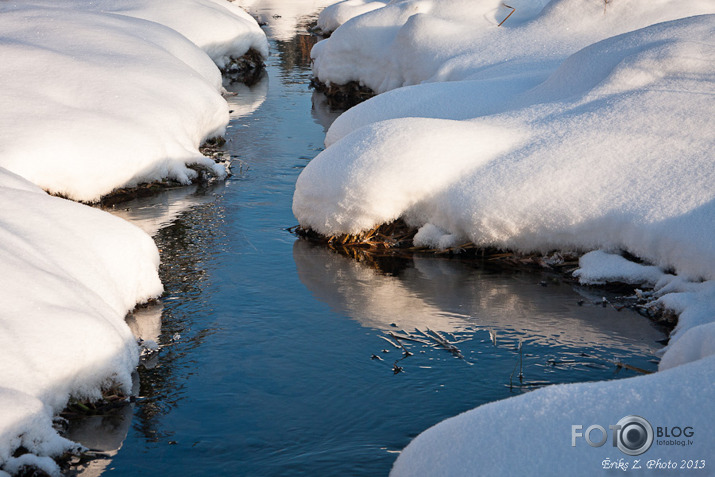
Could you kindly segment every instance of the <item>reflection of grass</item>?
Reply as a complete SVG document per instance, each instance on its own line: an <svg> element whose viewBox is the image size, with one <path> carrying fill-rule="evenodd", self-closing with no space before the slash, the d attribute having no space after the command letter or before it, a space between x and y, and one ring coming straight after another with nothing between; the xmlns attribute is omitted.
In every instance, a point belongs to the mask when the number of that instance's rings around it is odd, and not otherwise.
<svg viewBox="0 0 715 477"><path fill-rule="evenodd" d="M552 251L548 253L525 253L475 245L471 242L466 242L454 247L439 249L414 246L414 239L417 229L408 225L401 218L356 234L340 234L325 236L311 229L298 225L287 229L292 233L319 246L323 246L366 265L387 275L395 274L406 266L405 262L416 256L434 256L474 263L486 269L508 270L543 271L549 276L540 282L545 288L552 281L557 282L564 281L574 284L578 282L572 273L578 268L581 252ZM633 284L617 282L609 282L601 285L591 285L587 287L611 295L619 295L608 301L605 297L590 305L610 306L618 311L629 308L648 318L668 333L677 325L677 314L658 304L652 291L642 291ZM624 258L634 261L638 259L624 252ZM582 300L579 305L587 303Z"/></svg>

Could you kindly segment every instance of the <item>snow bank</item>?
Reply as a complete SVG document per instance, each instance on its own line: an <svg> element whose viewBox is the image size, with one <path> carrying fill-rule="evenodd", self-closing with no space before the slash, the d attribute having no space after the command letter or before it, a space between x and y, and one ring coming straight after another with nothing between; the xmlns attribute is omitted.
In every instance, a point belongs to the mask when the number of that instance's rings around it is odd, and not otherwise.
<svg viewBox="0 0 715 477"><path fill-rule="evenodd" d="M399 1L347 21L313 50L318 78L336 83L357 80L380 92L408 84L432 82L389 91L354 108L336 120L326 138L327 149L309 163L297 181L292 210L301 224L326 235L356 233L401 217L418 229L415 244L442 249L465 241L525 252L544 252L555 249L593 251L582 257L578 274L583 283L623 282L652 285L651 304L675 311L680 317L656 375L613 382L551 387L482 407L441 423L417 437L399 457L393 475L589 475L603 472L603 460L629 457L610 446L594 448L583 442L571 448L570 425L615 424L626 415L642 415L655 426L696 426L697 437L692 446L653 445L646 459L702 459L711 456L715 433L701 424L713 415L713 369L715 349L715 166L713 159L715 124L709 99L715 92L715 14L674 19L714 9L702 2L591 2L554 1L524 17L523 3L501 28L466 23L500 19L498 11L468 7L455 1L432 2ZM644 260L645 264L632 263L619 255L624 250Z"/></svg>
<svg viewBox="0 0 715 477"><path fill-rule="evenodd" d="M584 284L601 284L611 282L619 282L644 285L653 287L653 291L641 296L651 299L651 305L672 311L679 316L677 325L671 334L670 340L659 366L661 370L668 369L715 354L715 280L703 282L693 282L665 272L658 267L639 264L629 261L619 255L607 253L599 250L588 253L581 257L578 270L573 273Z"/></svg>
<svg viewBox="0 0 715 477"><path fill-rule="evenodd" d="M52 416L64 407L70 397L97 399L102 389L112 385L127 393L131 387L131 373L137 364L138 351L135 339L124 321L125 314L138 303L160 295L162 288L157 272L160 256L150 237L137 228L102 211L50 196L20 177L0 168L0 202L4 205L0 212L0 262L4 265L0 278L0 300L4 304L0 316L0 361L4 364L0 369L0 468L10 469L23 463L9 460L16 447L22 446L38 456L56 455L74 444L59 437L52 428ZM44 468L47 460L39 462Z"/></svg>
<svg viewBox="0 0 715 477"><path fill-rule="evenodd" d="M715 279L715 237L712 148L715 126L709 103L701 98L712 94L715 75L712 40L715 16L702 16L660 24L600 42L571 56L547 81L505 103L505 112L479 116L464 121L408 117L375 122L347 134L310 162L297 181L293 210L300 223L324 234L355 233L401 217L416 227L430 227L419 245L439 246L440 237L454 235L448 241L463 241L524 251L546 251L552 249L624 249L662 268L673 267L680 276L692 279ZM372 111L368 100L361 111ZM481 82L471 82L470 87L478 89Z"/></svg>
<svg viewBox="0 0 715 477"><path fill-rule="evenodd" d="M235 0L236 4L244 8L258 19L260 23L265 25L267 31L271 38L281 41L289 40L295 35L297 26L306 26L313 21L315 15L323 8L334 3L337 0Z"/></svg>
<svg viewBox="0 0 715 477"><path fill-rule="evenodd" d="M233 58L239 58L252 49L258 51L265 59L268 54L268 43L265 35L255 20L245 10L226 0L174 0L167 2L140 0L97 0L90 2L82 0L26 0L21 4L49 8L60 8L105 13L111 13L148 20L168 27L180 33L208 54L221 69Z"/></svg>
<svg viewBox="0 0 715 477"><path fill-rule="evenodd" d="M667 0L656 2L645 0L622 2L584 2L580 0L519 0L508 3L516 10L501 27L496 27L512 10L497 0L477 2L466 0L404 0L390 2L386 7L382 1L368 3L374 10L352 18L336 29L331 37L317 44L312 51L314 77L325 83L344 84L354 80L380 93L399 87L424 82L499 78L527 75L537 80L549 72L566 57L579 49L602 39L660 22L705 13L713 13L712 3L705 0Z"/></svg>
<svg viewBox="0 0 715 477"><path fill-rule="evenodd" d="M707 474L715 442L715 435L710 424L715 411L715 402L712 398L715 388L715 355L675 369L641 377L605 382L551 386L513 398L484 405L438 424L417 437L402 452L394 465L391 476L517 475L621 475L625 469L604 470L604 462L620 462L628 465L627 472L659 475L666 472L673 475ZM640 456L630 457L611 445L612 433L608 427L628 415L638 415L649 421L655 434L658 427L669 429L691 427L695 434L689 438L665 439L656 437L650 449ZM602 447L592 447L582 438L576 438L576 446L572 447L572 425L582 425L581 433L594 423L608 430L608 441ZM679 470L683 460L705 460L705 471ZM658 462L675 462L676 468L665 471L648 468L649 462ZM685 443L689 439L693 445L664 445L657 442L671 440ZM602 434L596 429L591 434L592 440L600 440ZM639 460L641 470L634 470L634 460Z"/></svg>
<svg viewBox="0 0 715 477"><path fill-rule="evenodd" d="M317 21L317 26L322 32L327 33L334 32L337 28L348 20L361 14L381 8L390 3L389 0L380 0L376 1L366 0L344 0L329 6L322 10Z"/></svg>
<svg viewBox="0 0 715 477"><path fill-rule="evenodd" d="M257 36L261 31L233 6L208 0L176 2L169 8L157 2L122 1L94 4L67 0L63 2L0 4L0 30L4 32L0 52L3 58L3 74L0 78L0 166L19 174L48 191L77 200L94 201L116 188L167 178L186 184L198 175L193 164L221 178L226 175L225 168L202 155L197 148L206 138L222 134L229 118L228 107L223 99L220 73L206 53L178 32L160 24L126 15L142 16L166 22L201 43L220 64L227 54L237 54L251 45L265 53L265 38L260 42ZM104 6L127 15L100 12Z"/></svg>

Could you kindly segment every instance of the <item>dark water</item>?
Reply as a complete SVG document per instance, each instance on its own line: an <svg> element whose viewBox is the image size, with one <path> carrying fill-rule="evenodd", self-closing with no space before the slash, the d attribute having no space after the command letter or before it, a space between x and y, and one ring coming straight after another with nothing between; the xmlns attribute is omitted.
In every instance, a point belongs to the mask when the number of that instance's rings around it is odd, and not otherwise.
<svg viewBox="0 0 715 477"><path fill-rule="evenodd" d="M128 321L137 334L162 346L140 369L137 387L138 402L113 415L74 422L71 436L104 453L83 475L386 475L398 453L414 436L440 421L484 403L513 396L549 384L610 379L636 375L633 371L617 368L611 361L620 361L655 371L654 354L663 335L637 314L597 305L601 298L549 276L534 273L494 271L477 263L426 256L386 262L353 260L296 238L284 229L296 223L290 209L294 183L303 166L322 149L325 128L336 115L308 90L310 38L302 35L289 42L274 42L266 79L252 88L238 87L227 147L237 164L235 176L219 185L178 189L148 200L135 202L116 212L153 232L162 254L161 272L166 291L161 304L138 312ZM434 330L459 347L461 359L423 335L422 342L403 342L411 357L382 338L390 332L416 331Z"/></svg>

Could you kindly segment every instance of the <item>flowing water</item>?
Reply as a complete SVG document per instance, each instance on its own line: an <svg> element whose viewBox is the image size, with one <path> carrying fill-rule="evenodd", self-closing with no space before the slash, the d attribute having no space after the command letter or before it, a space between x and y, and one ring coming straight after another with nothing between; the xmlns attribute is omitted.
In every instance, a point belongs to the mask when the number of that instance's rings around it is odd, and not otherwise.
<svg viewBox="0 0 715 477"><path fill-rule="evenodd" d="M494 270L477 262L422 256L404 259L358 261L296 238L285 229L296 223L290 209L294 184L302 168L322 149L325 129L337 115L308 89L310 36L299 34L289 41L273 41L266 77L253 87L231 86L239 94L231 99L232 117L226 149L233 157L235 175L224 183L175 189L159 196L122 205L116 213L152 232L162 253L161 276L167 290L159 305L139 310L127 320L137 336L158 342L161 349L139 367L136 402L110 414L73 421L69 436L100 452L105 457L92 462L82 475L386 475L398 453L413 437L439 421L487 402L514 396L546 385L634 376L636 372L613 365L616 360L651 371L657 369L655 354L664 335L637 313L601 306L601 296L545 274ZM386 340L391 332L417 336L422 341L403 341L405 350ZM446 351L427 330L435 331L458 347L459 353Z"/></svg>

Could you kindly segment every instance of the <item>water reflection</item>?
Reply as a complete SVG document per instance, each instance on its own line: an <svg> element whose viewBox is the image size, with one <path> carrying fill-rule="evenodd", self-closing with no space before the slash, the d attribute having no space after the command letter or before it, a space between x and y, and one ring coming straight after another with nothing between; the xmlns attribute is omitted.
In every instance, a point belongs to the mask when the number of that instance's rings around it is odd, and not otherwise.
<svg viewBox="0 0 715 477"><path fill-rule="evenodd" d="M73 475L80 477L96 477L105 472L111 463L113 457L117 455L130 429L134 409L134 405L126 404L120 408L112 410L110 414L84 417L79 419L73 419L65 437L83 445L100 457L78 466L73 470Z"/></svg>
<svg viewBox="0 0 715 477"><path fill-rule="evenodd" d="M139 198L124 202L115 207L107 209L107 211L130 222L139 227L153 237L160 230L170 225L184 212L195 206L211 202L222 193L225 187L225 182L217 182L210 185L202 185L196 184L188 186L168 189L150 197Z"/></svg>
<svg viewBox="0 0 715 477"><path fill-rule="evenodd" d="M161 334L162 314L164 309L163 304L159 303L153 305L137 308L134 312L127 316L125 321L134 335L138 340L147 341L158 342Z"/></svg>
<svg viewBox="0 0 715 477"><path fill-rule="evenodd" d="M316 22L320 10L329 5L334 4L336 0L235 0L236 4L242 7L257 19L261 25L265 25L266 34L271 38L279 41L290 40L295 35L297 31L304 30L311 24Z"/></svg>
<svg viewBox="0 0 715 477"><path fill-rule="evenodd" d="M108 423L107 430L124 449L112 459L111 475L337 475L386 475L398 451L427 427L475 406L526 391L526 387L507 388L517 359L516 342L526 343L522 367L530 383L571 382L613 378L615 368L593 360L585 366L553 367L547 360L576 361L585 343L611 357L619 353L648 362L660 336L640 318L599 307L577 307L578 296L569 286L550 283L544 289L538 276L522 274L499 275L466 263L423 258L361 263L294 239L285 229L295 222L290 210L294 183L302 167L323 148L324 131L337 114L308 89L310 39L274 40L267 66L269 77L250 87L228 85L238 94L229 98L234 117L227 132L226 152L250 165L246 172L213 187L177 189L157 198L134 202L115 212L151 231L162 254L161 276L166 290L160 306L140 311L128 321L139 337L159 343L158 361L140 366L141 382L128 437L119 424ZM460 344L464 361L432 345L408 344L415 354L401 362L406 370L395 377L391 367L403 351L391 348L380 338L387 330L427 328L472 339ZM277 0L271 4L289 18L291 1Z"/></svg>
<svg viewBox="0 0 715 477"><path fill-rule="evenodd" d="M544 346L587 348L591 351L622 348L631 353L653 354L658 348L656 341L664 337L646 319L635 313L588 303L579 306L580 297L571 285L533 273L493 273L475 264L449 259L416 256L411 259L385 258L387 265L357 261L303 240L297 240L294 245L293 254L300 279L316 298L328 304L338 312L347 314L366 327L390 331L396 328L409 332L428 329L453 333L487 330L493 335L514 336Z"/></svg>
<svg viewBox="0 0 715 477"><path fill-rule="evenodd" d="M343 111L343 110L332 107L324 93L314 92L312 96L312 116L315 122L322 126L326 133L332 124Z"/></svg>
<svg viewBox="0 0 715 477"><path fill-rule="evenodd" d="M233 82L224 82L224 87L229 93L225 98L229 106L230 115L231 121L254 113L264 102L268 93L269 83L269 76L264 70L260 75L257 81L249 86L243 83Z"/></svg>
<svg viewBox="0 0 715 477"><path fill-rule="evenodd" d="M101 475L106 471L121 448L130 430L136 406L132 403L124 403L116 407L111 408L98 415L92 415L77 417L70 420L65 434L67 438L80 443L99 458L79 463L72 468L72 474L81 477L95 477ZM158 342L161 334L161 328L163 307L160 303L138 308L128 315L125 320L136 339L141 341L154 343ZM158 353L154 352L142 359L142 366L149 368L155 366L158 360ZM135 371L133 378L132 396L140 395L139 376Z"/></svg>

